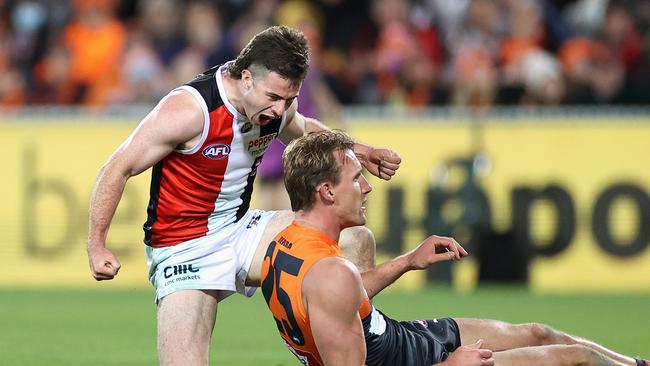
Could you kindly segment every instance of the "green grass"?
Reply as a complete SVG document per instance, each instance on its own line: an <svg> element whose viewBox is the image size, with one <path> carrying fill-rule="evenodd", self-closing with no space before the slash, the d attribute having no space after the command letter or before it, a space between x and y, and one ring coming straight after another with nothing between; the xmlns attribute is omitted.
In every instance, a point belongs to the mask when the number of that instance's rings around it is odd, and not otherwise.
<svg viewBox="0 0 650 366"><path fill-rule="evenodd" d="M120 291L78 290L6 290L0 290L0 364L16 366L25 365L157 365L155 349L155 309L152 292L147 290ZM421 319L442 316L495 318L513 322L542 322L563 330L589 338L618 351L631 355L650 356L650 296L539 296L517 289L501 289L484 290L465 295L446 290L427 290L414 294L386 293L379 296L374 303L386 313L398 319ZM260 294L249 300L236 294L220 305L212 351L212 365L245 365L299 365L280 340Z"/></svg>

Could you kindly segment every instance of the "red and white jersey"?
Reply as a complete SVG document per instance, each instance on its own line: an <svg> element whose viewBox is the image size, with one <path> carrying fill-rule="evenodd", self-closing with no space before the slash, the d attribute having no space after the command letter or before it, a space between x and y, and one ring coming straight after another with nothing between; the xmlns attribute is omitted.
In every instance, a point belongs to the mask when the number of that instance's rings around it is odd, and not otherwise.
<svg viewBox="0 0 650 366"><path fill-rule="evenodd" d="M187 150L175 150L158 163L153 165L148 210L148 218L144 226L145 244L155 247L171 246L215 232L239 220L248 211L257 169L265 151L284 126L286 114L264 126L253 125L244 115L237 112L226 96L222 76L225 66L216 66L179 88L193 94L200 104L204 114L204 126L200 140L197 145Z"/></svg>

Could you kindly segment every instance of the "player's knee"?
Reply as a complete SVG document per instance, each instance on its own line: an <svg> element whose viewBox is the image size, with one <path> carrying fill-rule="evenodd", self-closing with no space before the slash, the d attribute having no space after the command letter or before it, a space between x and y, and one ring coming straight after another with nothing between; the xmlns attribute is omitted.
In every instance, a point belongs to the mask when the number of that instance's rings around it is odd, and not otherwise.
<svg viewBox="0 0 650 366"><path fill-rule="evenodd" d="M374 267L375 245L375 240L374 235L371 230L364 226L359 226L346 229L341 233L341 237L339 243L347 258L351 260L359 269L362 272Z"/></svg>
<svg viewBox="0 0 650 366"><path fill-rule="evenodd" d="M350 248L354 248L361 253L374 252L375 246L375 240L374 235L371 230L364 226L356 226L345 229L341 233L340 244L343 249Z"/></svg>
<svg viewBox="0 0 650 366"><path fill-rule="evenodd" d="M550 327L546 325L538 323L531 323L525 325L535 345L543 345L554 344L555 342L556 331Z"/></svg>
<svg viewBox="0 0 650 366"><path fill-rule="evenodd" d="M536 323L527 324L530 333L535 342L536 345L571 345L577 343L575 339L569 335L561 331L555 329L547 325L543 324Z"/></svg>
<svg viewBox="0 0 650 366"><path fill-rule="evenodd" d="M280 211L276 211L274 215L271 220L272 220L271 223L279 227L285 228L295 219L295 215L294 212L285 210L278 210Z"/></svg>
<svg viewBox="0 0 650 366"><path fill-rule="evenodd" d="M375 238L373 233L370 229L365 226L359 226L351 228L352 232L356 239L360 243L360 247L365 250L374 252L375 246Z"/></svg>

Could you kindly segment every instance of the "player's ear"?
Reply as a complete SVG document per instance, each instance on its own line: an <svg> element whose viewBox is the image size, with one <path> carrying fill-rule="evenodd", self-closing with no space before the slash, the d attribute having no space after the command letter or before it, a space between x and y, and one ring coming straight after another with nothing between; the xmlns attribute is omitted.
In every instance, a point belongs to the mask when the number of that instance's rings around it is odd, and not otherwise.
<svg viewBox="0 0 650 366"><path fill-rule="evenodd" d="M250 90L252 86L252 74L250 70L246 69L243 69L241 73L241 79L244 86L247 90Z"/></svg>
<svg viewBox="0 0 650 366"><path fill-rule="evenodd" d="M333 185L329 182L323 182L317 186L317 190L320 200L324 202L324 203L331 204L334 202L334 196Z"/></svg>

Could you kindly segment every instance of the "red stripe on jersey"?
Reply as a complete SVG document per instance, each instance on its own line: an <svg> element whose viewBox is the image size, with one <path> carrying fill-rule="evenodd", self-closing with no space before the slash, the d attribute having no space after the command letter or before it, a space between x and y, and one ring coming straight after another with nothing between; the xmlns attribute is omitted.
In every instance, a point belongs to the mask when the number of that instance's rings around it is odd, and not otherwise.
<svg viewBox="0 0 650 366"><path fill-rule="evenodd" d="M196 152L190 155L174 151L162 160L162 170L156 217L153 227L151 246L156 247L171 246L205 235L208 230L208 218L215 208L215 203L221 191L221 187L229 160L227 156L204 156L204 150L211 146L227 145L229 149L233 139L233 116L223 105L209 113L210 125L207 139ZM224 150L214 150L220 152Z"/></svg>

